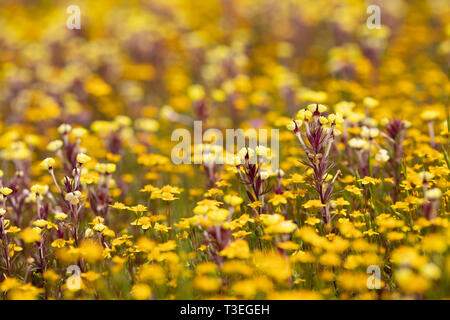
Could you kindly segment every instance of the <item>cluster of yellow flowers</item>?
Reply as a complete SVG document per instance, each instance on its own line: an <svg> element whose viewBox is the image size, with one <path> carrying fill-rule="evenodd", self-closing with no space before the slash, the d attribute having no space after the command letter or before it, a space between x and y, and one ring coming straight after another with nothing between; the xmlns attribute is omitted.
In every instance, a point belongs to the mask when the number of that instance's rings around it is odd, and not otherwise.
<svg viewBox="0 0 450 320"><path fill-rule="evenodd" d="M143 0L137 4L122 0L101 2L81 1L81 30L66 29L66 8L42 0L41 7L5 3L0 12L0 299L204 299L208 298L279 299L419 299L450 298L450 126L448 66L450 62L450 6L444 1L387 1L382 4L383 27L367 29L366 0L356 0L344 5L338 0L235 1L203 0ZM215 144L194 143L192 150L202 155L202 164L174 164L171 160L173 130L181 128L192 131L195 120L202 121L203 129L279 129L279 155L263 144L231 151ZM274 170L267 162L277 155L280 167ZM225 162L216 162L216 154L224 154Z"/></svg>

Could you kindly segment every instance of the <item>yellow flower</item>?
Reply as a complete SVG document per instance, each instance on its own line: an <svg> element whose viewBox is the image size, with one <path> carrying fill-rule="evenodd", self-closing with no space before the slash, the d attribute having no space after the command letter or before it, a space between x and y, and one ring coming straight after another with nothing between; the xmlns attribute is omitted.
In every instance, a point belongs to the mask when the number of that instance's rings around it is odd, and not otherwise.
<svg viewBox="0 0 450 320"><path fill-rule="evenodd" d="M23 248L15 244L9 244L9 257L12 258L16 252L20 252L23 251Z"/></svg>
<svg viewBox="0 0 450 320"><path fill-rule="evenodd" d="M362 195L362 189L359 188L353 185L349 185L344 188L344 189L349 192L355 195L360 196Z"/></svg>
<svg viewBox="0 0 450 320"><path fill-rule="evenodd" d="M220 255L225 256L230 259L236 258L245 259L249 257L250 255L250 250L247 241L241 239L233 242L229 244L226 248L219 252Z"/></svg>
<svg viewBox="0 0 450 320"><path fill-rule="evenodd" d="M365 273L355 273L347 271L343 272L337 276L337 282L342 289L348 291L353 291L355 292L367 290L367 283L368 275Z"/></svg>
<svg viewBox="0 0 450 320"><path fill-rule="evenodd" d="M55 240L51 243L51 245L52 247L57 248L63 248L65 246L66 242L64 239L60 238Z"/></svg>
<svg viewBox="0 0 450 320"><path fill-rule="evenodd" d="M231 260L229 261L225 261L222 266L221 271L226 274L240 274L245 276L249 276L253 273L253 269L249 265L244 262L240 260Z"/></svg>
<svg viewBox="0 0 450 320"><path fill-rule="evenodd" d="M46 226L47 226L48 223L49 222L43 219L39 219L35 221L34 220L33 225L34 225L40 228L42 228Z"/></svg>
<svg viewBox="0 0 450 320"><path fill-rule="evenodd" d="M422 249L426 252L434 252L441 253L445 252L448 246L446 241L444 237L440 235L436 234L430 234L425 236L422 240Z"/></svg>
<svg viewBox="0 0 450 320"><path fill-rule="evenodd" d="M49 188L48 187L47 185L42 185L36 184L32 186L31 186L30 190L34 193L38 195L43 195L47 193Z"/></svg>
<svg viewBox="0 0 450 320"><path fill-rule="evenodd" d="M45 169L49 169L53 167L55 163L55 160L52 158L47 158L43 160L40 164L41 168Z"/></svg>
<svg viewBox="0 0 450 320"><path fill-rule="evenodd" d="M94 263L99 261L102 259L103 249L101 245L98 242L90 240L84 240L80 245L79 249L82 256L89 263Z"/></svg>
<svg viewBox="0 0 450 320"><path fill-rule="evenodd" d="M381 179L374 178L367 176L362 179L358 180L360 182L364 185L371 184L373 185L381 183Z"/></svg>
<svg viewBox="0 0 450 320"><path fill-rule="evenodd" d="M47 150L52 151L56 151L62 147L63 146L63 142L60 140L52 140L47 146Z"/></svg>
<svg viewBox="0 0 450 320"><path fill-rule="evenodd" d="M144 188L140 189L140 192L151 192L159 190L159 189L150 184L146 185L145 184Z"/></svg>
<svg viewBox="0 0 450 320"><path fill-rule="evenodd" d="M326 106L322 104L309 104L307 107L308 110L312 113L317 112L322 113L326 111L327 111L327 106Z"/></svg>
<svg viewBox="0 0 450 320"><path fill-rule="evenodd" d="M35 287L30 284L32 283L27 283L22 285L11 290L8 295L8 298L12 300L35 300L39 297L37 296L44 291L44 289Z"/></svg>
<svg viewBox="0 0 450 320"><path fill-rule="evenodd" d="M272 205L277 206L281 204L286 204L287 202L286 198L283 195L279 194L275 194L273 198L268 201L268 202L274 204Z"/></svg>
<svg viewBox="0 0 450 320"><path fill-rule="evenodd" d="M205 90L204 92L203 86L197 84L195 85L191 85L188 89L188 95L191 100L196 101L203 99L205 95Z"/></svg>
<svg viewBox="0 0 450 320"><path fill-rule="evenodd" d="M77 162L81 164L84 164L90 161L91 159L90 157L83 153L79 153L76 158Z"/></svg>
<svg viewBox="0 0 450 320"><path fill-rule="evenodd" d="M388 233L387 234L386 236L388 240L393 241L397 241L402 240L405 236L404 234L396 231L392 231Z"/></svg>
<svg viewBox="0 0 450 320"><path fill-rule="evenodd" d="M217 188L212 188L208 190L204 195L206 197L214 197L223 195L223 191Z"/></svg>
<svg viewBox="0 0 450 320"><path fill-rule="evenodd" d="M419 269L428 262L425 256L419 254L414 248L406 246L401 246L393 251L391 255L391 261L396 264L408 266L409 265L415 268Z"/></svg>
<svg viewBox="0 0 450 320"><path fill-rule="evenodd" d="M131 295L134 299L139 300L148 300L150 297L152 293L151 294L151 289L149 285L142 283L138 283L133 286L131 290Z"/></svg>
<svg viewBox="0 0 450 320"><path fill-rule="evenodd" d="M164 270L160 265L156 264L148 264L140 267L139 272L138 270L137 277L138 281L143 282L152 282L158 285L159 285L163 284L166 280L166 275Z"/></svg>
<svg viewBox="0 0 450 320"><path fill-rule="evenodd" d="M394 273L395 278L403 291L410 294L413 293L421 293L425 292L429 288L431 284L429 280L424 277L424 276L417 274L410 269L406 268L402 268Z"/></svg>
<svg viewBox="0 0 450 320"><path fill-rule="evenodd" d="M0 193L4 195L5 196L7 196L13 192L13 190L7 187L1 187L0 189Z"/></svg>
<svg viewBox="0 0 450 320"><path fill-rule="evenodd" d="M23 240L26 243L30 243L38 241L40 241L41 237L41 235L33 229L28 227L29 228L24 229L19 235L19 238Z"/></svg>
<svg viewBox="0 0 450 320"><path fill-rule="evenodd" d="M99 279L100 277L101 276L97 273L93 271L89 271L85 273L82 273L82 278L83 278L89 281L89 282L93 282Z"/></svg>
<svg viewBox="0 0 450 320"><path fill-rule="evenodd" d="M49 269L45 271L43 275L44 279L52 283L55 283L60 277L54 270L50 269Z"/></svg>
<svg viewBox="0 0 450 320"><path fill-rule="evenodd" d="M324 125L325 124L329 123L328 122L328 119L326 117L322 116L319 117L319 122Z"/></svg>
<svg viewBox="0 0 450 320"><path fill-rule="evenodd" d="M135 225L142 226L142 229L145 230L149 229L151 226L151 221L150 217L144 216L145 217L141 217L131 222L131 225Z"/></svg>
<svg viewBox="0 0 450 320"><path fill-rule="evenodd" d="M119 202L115 202L112 206L111 204L110 207L120 210L129 209L129 207L124 204Z"/></svg>
<svg viewBox="0 0 450 320"><path fill-rule="evenodd" d="M59 213L55 213L54 217L56 218L54 219L61 221L67 218L67 214L66 214L63 212L57 212Z"/></svg>
<svg viewBox="0 0 450 320"><path fill-rule="evenodd" d="M171 240L168 241L164 243L159 244L158 247L160 251L171 251L175 249L177 245L175 241Z"/></svg>
<svg viewBox="0 0 450 320"><path fill-rule="evenodd" d="M302 120L292 120L294 121L290 121L286 126L286 127L289 131L293 131L297 128L300 128L303 122Z"/></svg>
<svg viewBox="0 0 450 320"><path fill-rule="evenodd" d="M110 174L116 171L116 164L112 163L97 163L95 167L95 170L103 174L108 173Z"/></svg>
<svg viewBox="0 0 450 320"><path fill-rule="evenodd" d="M307 281L304 279L298 278L294 280L294 284L299 284Z"/></svg>
<svg viewBox="0 0 450 320"><path fill-rule="evenodd" d="M0 290L4 292L5 292L18 287L23 283L15 278L6 278L0 285Z"/></svg>
<svg viewBox="0 0 450 320"><path fill-rule="evenodd" d="M103 236L112 238L115 237L115 232L107 227L105 228L104 228L102 232Z"/></svg>
<svg viewBox="0 0 450 320"><path fill-rule="evenodd" d="M346 175L346 176L339 180L341 182L345 184L353 183L355 181L355 177L351 175Z"/></svg>
<svg viewBox="0 0 450 320"><path fill-rule="evenodd" d="M267 252L255 251L252 259L255 269L267 275L277 281L280 282L286 281L291 275L291 268L288 260L285 256L281 254L276 251L269 251Z"/></svg>
<svg viewBox="0 0 450 320"><path fill-rule="evenodd" d="M262 203L259 201L255 201L247 205L250 206L252 208L257 209L255 208L260 208L262 207Z"/></svg>
<svg viewBox="0 0 450 320"><path fill-rule="evenodd" d="M288 221L280 221L279 223L273 224L264 229L267 234L280 233L290 233L297 229L297 225L293 222L290 220L286 220Z"/></svg>
<svg viewBox="0 0 450 320"><path fill-rule="evenodd" d="M333 207L338 206L346 206L351 204L343 198L341 197L335 200L332 200L331 203Z"/></svg>
<svg viewBox="0 0 450 320"><path fill-rule="evenodd" d="M374 231L371 229L368 230L363 232L364 235L372 236L375 235L379 235L379 233Z"/></svg>
<svg viewBox="0 0 450 320"><path fill-rule="evenodd" d="M340 265L341 260L339 255L333 252L326 252L328 253L324 253L319 259L319 262L324 265L328 266L332 266L336 267Z"/></svg>
<svg viewBox="0 0 450 320"><path fill-rule="evenodd" d="M436 280L440 278L441 274L441 271L439 267L435 264L430 262L423 266L420 270L421 274L425 276L427 278L432 280Z"/></svg>
<svg viewBox="0 0 450 320"><path fill-rule="evenodd" d="M438 111L434 110L424 110L420 115L421 118L426 121L431 121L436 119L440 117L440 113Z"/></svg>
<svg viewBox="0 0 450 320"><path fill-rule="evenodd" d="M294 242L290 241L284 241L286 242L281 242L277 244L278 247L285 250L298 250L300 246L300 245Z"/></svg>
<svg viewBox="0 0 450 320"><path fill-rule="evenodd" d="M378 106L379 105L379 101L371 97L367 97L363 99L363 104L368 108L373 108Z"/></svg>
<svg viewBox="0 0 450 320"><path fill-rule="evenodd" d="M235 195L225 195L224 198L224 202L233 206L237 206L240 205L243 201L244 200L240 197Z"/></svg>
<svg viewBox="0 0 450 320"><path fill-rule="evenodd" d="M236 295L244 297L246 299L250 299L254 297L257 293L259 290L257 281L252 279L247 279L249 280L244 280L236 281L232 286L232 290Z"/></svg>
<svg viewBox="0 0 450 320"><path fill-rule="evenodd" d="M21 229L15 226L11 226L5 231L8 233L14 234L20 232L21 230Z"/></svg>
<svg viewBox="0 0 450 320"><path fill-rule="evenodd" d="M127 207L128 210L138 213L141 212L146 212L147 210L148 209L144 206L140 204L136 205L138 206Z"/></svg>
<svg viewBox="0 0 450 320"><path fill-rule="evenodd" d="M167 201L173 201L179 198L174 197L172 193L168 192L162 192L161 197L162 200Z"/></svg>
<svg viewBox="0 0 450 320"><path fill-rule="evenodd" d="M212 292L216 291L221 287L222 283L220 279L212 277L204 276L197 276L194 280L194 287L199 290L206 292Z"/></svg>
<svg viewBox="0 0 450 320"><path fill-rule="evenodd" d="M112 89L101 77L97 76L90 76L86 81L84 85L85 90L89 93L95 96L104 96L109 94L112 90Z"/></svg>
<svg viewBox="0 0 450 320"><path fill-rule="evenodd" d="M323 204L320 200L309 200L302 206L305 208L315 208L324 207L327 205Z"/></svg>
<svg viewBox="0 0 450 320"><path fill-rule="evenodd" d="M320 224L321 220L315 217L309 217L305 222L305 223L310 225L313 226L317 224Z"/></svg>
<svg viewBox="0 0 450 320"><path fill-rule="evenodd" d="M211 262L203 262L205 263L201 263L196 266L196 274L200 275L209 274L215 274L217 271L217 266L215 263Z"/></svg>
<svg viewBox="0 0 450 320"><path fill-rule="evenodd" d="M146 118L139 118L135 120L135 126L137 130L139 130L149 132L156 132L158 131L160 126L157 120Z"/></svg>
<svg viewBox="0 0 450 320"><path fill-rule="evenodd" d="M305 179L304 176L296 173L294 173L291 177L291 181L294 183L298 184L299 183L304 183Z"/></svg>
<svg viewBox="0 0 450 320"><path fill-rule="evenodd" d="M160 224L156 222L154 226L154 229L158 231L166 232L166 233L172 228L170 227L169 227L163 224Z"/></svg>
<svg viewBox="0 0 450 320"><path fill-rule="evenodd" d="M87 130L85 128L79 127L78 128L74 128L71 132L71 134L73 134L76 138L80 138L84 136L86 133L87 135Z"/></svg>
<svg viewBox="0 0 450 320"><path fill-rule="evenodd" d="M235 232L232 234L235 239L243 238L244 237L252 233L244 230L240 230L240 231Z"/></svg>

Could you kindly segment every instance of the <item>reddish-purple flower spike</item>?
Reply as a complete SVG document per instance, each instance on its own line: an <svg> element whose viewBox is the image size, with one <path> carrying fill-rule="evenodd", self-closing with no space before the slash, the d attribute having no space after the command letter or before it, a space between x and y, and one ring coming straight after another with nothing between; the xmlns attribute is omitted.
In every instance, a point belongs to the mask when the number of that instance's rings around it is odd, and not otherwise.
<svg viewBox="0 0 450 320"><path fill-rule="evenodd" d="M386 125L387 136L392 145L392 152L393 156L390 158L389 162L392 169L392 173L394 180L392 195L393 200L395 203L398 199L400 181L402 178L401 167L401 163L403 155L403 141L406 128L404 122L399 119L394 119Z"/></svg>
<svg viewBox="0 0 450 320"><path fill-rule="evenodd" d="M395 119L391 121L386 125L386 129L389 136L391 138L394 140L396 140L399 135L405 130L405 126L402 120L398 119Z"/></svg>
<svg viewBox="0 0 450 320"><path fill-rule="evenodd" d="M253 149L245 148L245 150L243 149L239 152L241 157L244 161L244 163L237 166L240 182L245 185L245 189L250 201L252 202L261 200L266 193L270 192L271 188L266 184L265 186L265 180L261 176L261 163L257 162L258 163L253 163L252 159L259 159L259 157L255 156ZM264 202L262 205L261 212L265 211L264 210ZM244 173L242 175L241 167Z"/></svg>
<svg viewBox="0 0 450 320"><path fill-rule="evenodd" d="M331 128L325 128L323 124L327 122L320 119L326 110L325 106L318 104L313 104L308 106L307 110L301 110L305 116L304 120L305 132L300 131L300 127L304 122L296 120L288 125L288 129L293 131L300 141L301 145L307 156L307 160L301 162L313 170L313 177L311 182L314 186L324 207L322 209L323 214L322 219L325 224L330 224L331 218L328 203L332 193L335 180L340 172L338 171L333 180L327 183L326 178L330 170L334 167L334 163L330 163L329 158L329 153L332 144L335 138L334 131L336 116L331 120ZM306 138L306 144L302 136ZM309 115L307 116L308 111Z"/></svg>

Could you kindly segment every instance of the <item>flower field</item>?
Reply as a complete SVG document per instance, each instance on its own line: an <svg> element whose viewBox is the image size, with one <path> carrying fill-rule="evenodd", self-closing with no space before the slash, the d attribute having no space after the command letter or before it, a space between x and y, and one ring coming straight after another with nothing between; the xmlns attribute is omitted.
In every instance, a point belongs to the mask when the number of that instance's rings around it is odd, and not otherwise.
<svg viewBox="0 0 450 320"><path fill-rule="evenodd" d="M414 1L312 0L207 0L73 1L74 8L60 1L2 1L0 9L0 300L119 299L446 299L450 298L450 106L450 2L443 0Z"/></svg>

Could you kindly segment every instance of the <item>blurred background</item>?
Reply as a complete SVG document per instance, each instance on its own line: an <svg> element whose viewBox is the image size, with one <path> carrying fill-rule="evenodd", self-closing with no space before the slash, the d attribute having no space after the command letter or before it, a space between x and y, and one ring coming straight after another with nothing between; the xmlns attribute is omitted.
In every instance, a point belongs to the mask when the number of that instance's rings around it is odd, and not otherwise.
<svg viewBox="0 0 450 320"><path fill-rule="evenodd" d="M364 97L373 96L380 100L383 116L400 115L414 119L413 115L425 105L440 110L443 116L449 90L448 75L450 47L450 2L443 0L414 1L310 0L234 0L48 1L2 0L0 15L0 104L2 121L9 123L32 123L44 130L49 122L75 121L87 125L94 119L111 119L120 114L136 117L146 117L182 121L184 115L203 120L214 127L275 125L280 116L292 117L299 107L311 102L320 102L332 105L342 100L361 102ZM81 30L69 30L65 25L70 16L66 11L70 5L79 5L81 16ZM381 28L369 29L367 7L374 4L380 6Z"/></svg>

